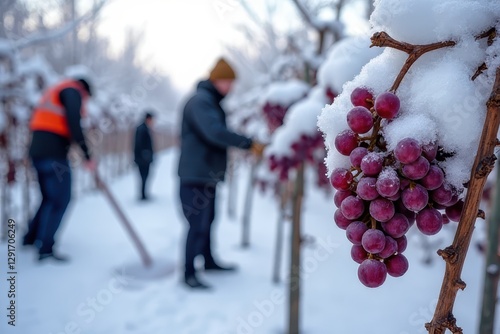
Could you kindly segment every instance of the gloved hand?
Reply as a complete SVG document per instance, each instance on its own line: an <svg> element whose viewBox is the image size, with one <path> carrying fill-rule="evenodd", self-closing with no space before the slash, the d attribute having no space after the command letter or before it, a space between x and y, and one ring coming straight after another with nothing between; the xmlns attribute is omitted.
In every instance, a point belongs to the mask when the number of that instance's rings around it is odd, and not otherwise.
<svg viewBox="0 0 500 334"><path fill-rule="evenodd" d="M266 146L266 145L256 141L253 141L253 142L250 148L250 152L254 155L259 158L263 156L263 152Z"/></svg>
<svg viewBox="0 0 500 334"><path fill-rule="evenodd" d="M97 170L97 164L95 160L87 160L84 162L84 166L88 171L93 173L94 172Z"/></svg>

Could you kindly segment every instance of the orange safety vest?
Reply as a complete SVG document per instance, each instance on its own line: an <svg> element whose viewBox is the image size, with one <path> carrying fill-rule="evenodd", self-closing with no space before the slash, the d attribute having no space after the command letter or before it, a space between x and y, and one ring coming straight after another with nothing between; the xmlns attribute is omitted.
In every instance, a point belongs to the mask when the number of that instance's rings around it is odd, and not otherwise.
<svg viewBox="0 0 500 334"><path fill-rule="evenodd" d="M45 92L37 106L35 108L30 124L30 131L45 131L57 134L68 139L70 138L70 132L66 116L66 111L59 98L59 95L61 91L67 88L73 88L78 90L82 97L82 104L80 112L81 116L85 116L84 103L87 97L87 93L83 88L81 84L73 80L67 80L50 88Z"/></svg>

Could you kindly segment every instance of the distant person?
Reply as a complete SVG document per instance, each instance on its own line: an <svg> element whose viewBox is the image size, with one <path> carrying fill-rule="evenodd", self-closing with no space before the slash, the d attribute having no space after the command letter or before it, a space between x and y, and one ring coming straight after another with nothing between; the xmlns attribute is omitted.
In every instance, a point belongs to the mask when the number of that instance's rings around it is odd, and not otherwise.
<svg viewBox="0 0 500 334"><path fill-rule="evenodd" d="M263 145L227 129L225 112L220 105L221 101L230 91L236 76L232 68L224 59L220 59L210 73L209 78L198 83L196 91L186 104L183 111L181 134L180 156L178 170L178 174L180 178L180 198L184 214L189 224L189 229L186 240L185 257L185 272L184 281L186 285L192 288L205 289L209 287L198 279L194 265L195 257L201 254L204 258L204 270L229 271L234 271L236 266L224 266L213 257L211 241L211 229L215 214L216 184L224 180L227 161L227 148L232 146L244 149L249 149L256 155L262 155Z"/></svg>
<svg viewBox="0 0 500 334"><path fill-rule="evenodd" d="M149 198L146 189L146 185L150 170L150 166L153 161L154 153L153 146L153 142L151 134L151 130L153 123L153 119L154 117L152 112L147 112L142 123L136 128L134 144L134 161L138 168L140 179L140 189L139 200L148 200Z"/></svg>
<svg viewBox="0 0 500 334"><path fill-rule="evenodd" d="M29 152L33 165L36 170L42 198L41 204L34 217L29 223L28 230L23 240L23 245L34 245L38 248L39 254L38 261L45 261L51 259L58 261L68 261L66 257L54 252L55 236L71 198L71 170L68 158L68 152L72 142L78 144L83 153L85 167L94 173L97 165L91 158L80 123L81 117L85 115L85 104L92 92L87 79L78 78L65 80L47 90L34 110L30 124L30 128L32 137Z"/></svg>

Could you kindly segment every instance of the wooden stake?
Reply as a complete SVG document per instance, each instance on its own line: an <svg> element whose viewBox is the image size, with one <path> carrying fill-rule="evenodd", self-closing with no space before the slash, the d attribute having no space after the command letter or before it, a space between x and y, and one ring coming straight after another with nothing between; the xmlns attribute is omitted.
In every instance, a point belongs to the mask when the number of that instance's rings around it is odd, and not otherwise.
<svg viewBox="0 0 500 334"><path fill-rule="evenodd" d="M300 321L299 317L300 311L300 270L301 224L302 202L304 194L304 171L305 167L303 162L298 166L293 197L292 237L291 250L291 261L289 289L289 334L300 334Z"/></svg>
<svg viewBox="0 0 500 334"><path fill-rule="evenodd" d="M467 286L460 278L466 256L470 243L475 223L477 217L483 189L488 175L493 168L496 158L494 151L497 141L497 135L500 123L500 67L496 72L496 78L491 95L487 103L487 113L480 142L471 173L469 186L465 200L463 212L456 233L453 244L445 249L437 251L446 262L446 270L433 320L425 326L430 334L443 334L448 329L455 334L463 333L461 328L456 325L456 320L453 315L453 308L457 293L459 289L463 289Z"/></svg>

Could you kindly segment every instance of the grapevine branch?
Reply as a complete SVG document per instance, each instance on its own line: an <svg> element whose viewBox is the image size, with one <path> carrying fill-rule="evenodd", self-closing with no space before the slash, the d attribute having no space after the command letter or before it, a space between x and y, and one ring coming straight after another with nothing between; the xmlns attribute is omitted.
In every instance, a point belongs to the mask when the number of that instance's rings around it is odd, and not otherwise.
<svg viewBox="0 0 500 334"><path fill-rule="evenodd" d="M456 45L456 41L447 41L421 45L415 45L395 40L385 32L376 32L371 38L372 43L370 47L376 46L379 47L390 47L404 52L409 55L390 90L391 92L395 92L406 74L412 65L425 53L446 47L450 47Z"/></svg>
<svg viewBox="0 0 500 334"><path fill-rule="evenodd" d="M487 103L487 113L479 146L472 170L464 206L453 244L437 253L446 261L446 269L436 311L431 322L425 325L430 334L444 334L447 329L456 334L463 334L462 329L457 324L452 312L458 290L465 290L466 284L460 277L472 236L475 220L485 215L479 209L482 192L488 175L493 168L496 160L494 149L500 142L496 137L500 126L500 66L496 72L496 79L489 99ZM409 55L390 90L392 92L396 91L410 68L423 54L435 50L456 45L455 41L447 41L421 45L415 45L395 40L385 32L378 32L371 37L372 46L389 47L405 52ZM488 38L487 42L490 46L498 34L494 27L474 37L477 39ZM472 81L486 69L486 65L481 65L473 76Z"/></svg>
<svg viewBox="0 0 500 334"><path fill-rule="evenodd" d="M477 217L483 189L488 175L494 165L496 158L494 154L494 149L497 144L497 135L500 124L500 67L496 72L496 78L491 95L487 103L487 113L475 161L471 173L470 185L465 200L464 209L456 233L453 244L445 249L437 252L446 261L446 270L436 310L432 321L425 325L430 334L444 334L447 328L455 334L462 334L462 329L457 326L452 312L458 289L465 289L465 284L460 277L472 236L475 221Z"/></svg>

